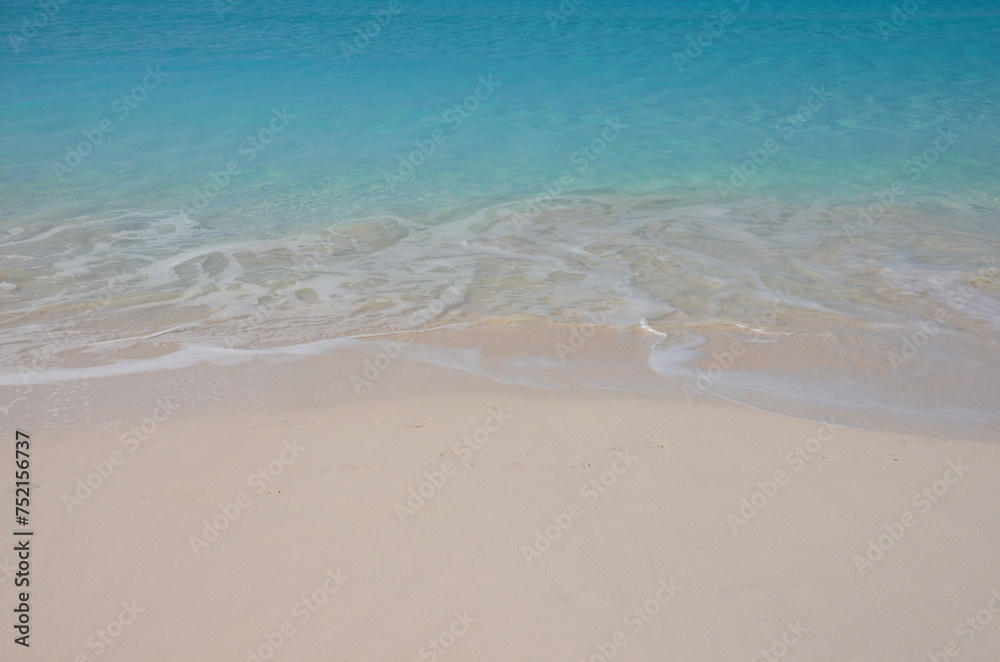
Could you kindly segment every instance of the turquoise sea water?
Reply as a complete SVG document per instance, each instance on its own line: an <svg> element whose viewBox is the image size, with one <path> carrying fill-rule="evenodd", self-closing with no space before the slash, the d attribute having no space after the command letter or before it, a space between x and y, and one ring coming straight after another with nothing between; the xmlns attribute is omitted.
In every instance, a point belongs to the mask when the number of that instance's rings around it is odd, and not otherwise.
<svg viewBox="0 0 1000 662"><path fill-rule="evenodd" d="M826 332L863 340L852 352L882 366L931 321L936 325L907 374L936 375L962 364L962 394L994 389L1000 300L1000 57L1000 8L991 2L791 2L389 1L348 3L185 0L169 3L56 0L4 3L0 11L0 256L1 320L7 365L49 366L58 355L119 338L153 334L183 343L246 346L303 342L379 329L398 329L452 285L463 294L427 323L466 322L521 315L573 324L600 310L608 326L647 325L661 333L753 326L781 300L792 304L766 323L791 335ZM975 416L993 416L990 405L975 406Z"/></svg>

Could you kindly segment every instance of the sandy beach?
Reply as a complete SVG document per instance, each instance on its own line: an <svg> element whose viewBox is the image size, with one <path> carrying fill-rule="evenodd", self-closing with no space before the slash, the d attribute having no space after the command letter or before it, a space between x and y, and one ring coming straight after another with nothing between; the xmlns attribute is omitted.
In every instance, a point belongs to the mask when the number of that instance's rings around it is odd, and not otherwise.
<svg viewBox="0 0 1000 662"><path fill-rule="evenodd" d="M30 424L46 407L20 409L33 445L35 535L31 542L32 658L50 660L473 660L477 661L624 660L993 660L1000 645L997 557L1000 509L994 494L1000 459L988 442L873 431L777 415L710 397L694 400L583 388L547 389L496 382L464 372L401 359L362 396L315 389L325 373L341 385L361 357L342 354L303 361L256 361L228 368L206 366L31 387L29 403L88 400L88 414L109 423L56 428ZM226 382L248 399L219 407L198 396ZM2 581L13 589L17 559L7 550ZM3 639L4 659L19 659L10 638ZM280 404L287 400L310 403L297 408Z"/></svg>
<svg viewBox="0 0 1000 662"><path fill-rule="evenodd" d="M0 3L0 623L0 662L995 662L1000 651L1000 14L996 1L731 0L505 0L281 0L5 0Z"/></svg>

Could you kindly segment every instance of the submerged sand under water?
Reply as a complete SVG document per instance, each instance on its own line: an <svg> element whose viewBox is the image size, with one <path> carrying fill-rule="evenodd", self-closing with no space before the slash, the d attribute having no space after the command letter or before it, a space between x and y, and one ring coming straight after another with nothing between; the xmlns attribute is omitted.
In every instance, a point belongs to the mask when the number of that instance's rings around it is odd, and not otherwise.
<svg viewBox="0 0 1000 662"><path fill-rule="evenodd" d="M203 226L179 213L125 212L9 232L0 242L7 259L0 278L5 307L0 322L5 346L3 384L14 385L162 369L202 362L231 363L269 356L327 355L346 344L379 354L381 338L409 339L402 358L450 365L505 381L588 384L638 392L725 397L769 409L815 418L836 413L863 425L979 428L996 424L1000 304L1000 224L993 211L943 198L924 198L889 206L852 200L803 206L753 203L684 206L669 200L639 200L624 204L574 197L537 204L519 203L492 207L451 222L425 226L395 216L364 219L284 236L236 237Z"/></svg>

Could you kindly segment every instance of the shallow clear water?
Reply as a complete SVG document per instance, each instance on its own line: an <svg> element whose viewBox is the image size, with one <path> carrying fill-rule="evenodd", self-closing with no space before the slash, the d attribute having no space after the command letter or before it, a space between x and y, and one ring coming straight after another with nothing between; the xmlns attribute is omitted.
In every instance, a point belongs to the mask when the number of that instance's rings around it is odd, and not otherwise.
<svg viewBox="0 0 1000 662"><path fill-rule="evenodd" d="M936 3L806 2L363 2L340 8L314 1L91 2L3 2L0 92L0 294L5 364L47 368L64 355L110 340L154 334L163 341L236 347L272 346L380 330L529 317L571 324L591 319L614 327L646 324L660 333L708 333L739 327L803 338L823 332L864 339L850 351L862 364L883 366L932 320L938 327L907 367L872 388L890 394L917 371L933 376L961 370L962 393L995 388L1000 291L1000 107L1000 8L989 2Z"/></svg>

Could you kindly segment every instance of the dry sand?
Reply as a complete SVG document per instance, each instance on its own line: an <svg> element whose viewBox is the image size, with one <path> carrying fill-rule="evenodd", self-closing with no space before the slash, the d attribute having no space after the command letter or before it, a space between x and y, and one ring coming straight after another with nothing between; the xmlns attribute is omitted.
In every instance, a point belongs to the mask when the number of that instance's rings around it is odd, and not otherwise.
<svg viewBox="0 0 1000 662"><path fill-rule="evenodd" d="M694 401L581 388L557 390L497 383L457 371L401 363L363 395L318 393L310 376L325 369L319 360L210 369L204 365L146 376L37 387L12 407L4 437L5 455L13 456L14 425L32 434L32 465L31 648L15 647L11 628L16 564L9 518L0 562L7 627L0 646L2 660L235 661L252 660L546 662L588 660L956 660L1000 660L1000 455L993 443L870 431L791 418L707 398ZM205 384L222 391L226 384L258 385L254 395L225 407L192 408ZM44 409L88 408L89 426L44 425ZM13 469L3 478L4 512L13 509Z"/></svg>

